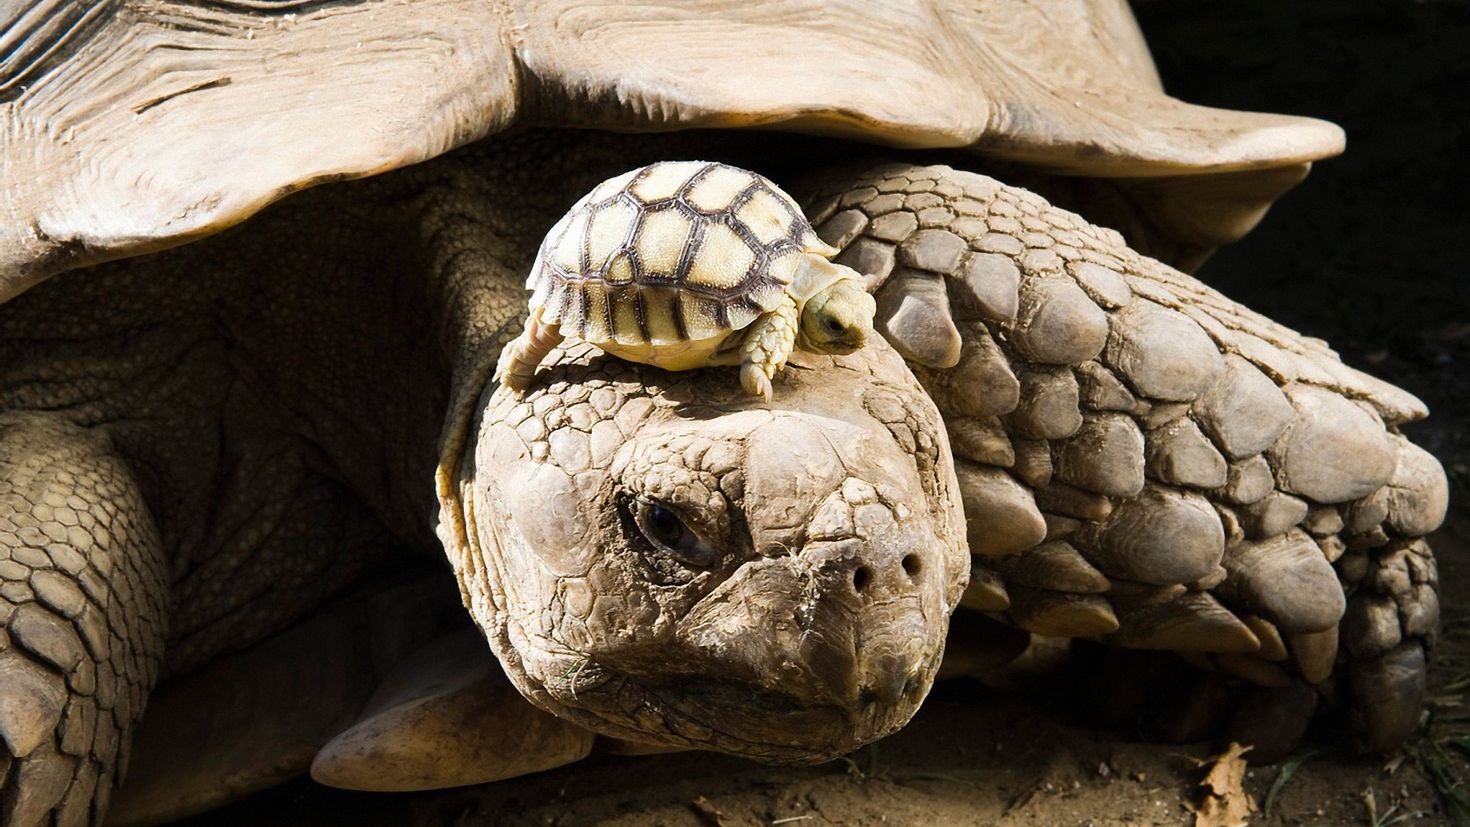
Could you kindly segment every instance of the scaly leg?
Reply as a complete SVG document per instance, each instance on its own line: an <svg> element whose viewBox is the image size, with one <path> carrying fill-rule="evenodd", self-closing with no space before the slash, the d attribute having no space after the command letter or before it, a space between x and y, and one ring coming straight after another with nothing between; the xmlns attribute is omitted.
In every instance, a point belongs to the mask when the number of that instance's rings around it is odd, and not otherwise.
<svg viewBox="0 0 1470 827"><path fill-rule="evenodd" d="M13 827L43 824L78 825L99 822L114 784L124 773L131 734L158 673L164 641L168 595L166 570L157 530L129 469L116 455L107 436L43 414L18 413L0 416L0 741L0 822Z"/></svg>
<svg viewBox="0 0 1470 827"><path fill-rule="evenodd" d="M798 310L791 296L784 296L781 304L774 310L761 316L751 325L741 346L741 382L747 391L769 402L772 394L771 378L784 366L794 346L798 322Z"/></svg>
<svg viewBox="0 0 1470 827"><path fill-rule="evenodd" d="M527 319L523 333L504 348L499 359L494 380L520 392L529 386L540 363L564 338L559 329L559 325L542 321L540 317L540 309L535 309Z"/></svg>

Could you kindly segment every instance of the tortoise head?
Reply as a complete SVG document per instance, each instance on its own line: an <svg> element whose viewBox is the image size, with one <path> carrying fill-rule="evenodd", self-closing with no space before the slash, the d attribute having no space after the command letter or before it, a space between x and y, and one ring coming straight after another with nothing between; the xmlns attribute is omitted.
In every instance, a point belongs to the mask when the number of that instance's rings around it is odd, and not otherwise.
<svg viewBox="0 0 1470 827"><path fill-rule="evenodd" d="M777 404L753 402L728 368L670 373L605 357L581 345L552 354L553 372L522 399L502 390L486 395L476 432L469 434L453 494L442 502L448 523L463 519L463 543L451 553L468 605L518 689L538 706L596 731L636 741L718 750L783 763L824 761L890 733L906 723L928 691L940 661L949 617L969 576L964 527L949 450L937 412L897 356L884 346L845 357L809 357L791 370Z"/></svg>
<svg viewBox="0 0 1470 827"><path fill-rule="evenodd" d="M872 333L876 304L872 296L865 290L859 277L854 271L851 275L840 279L813 295L802 307L799 325L800 347L813 352L833 354L849 354L863 347Z"/></svg>

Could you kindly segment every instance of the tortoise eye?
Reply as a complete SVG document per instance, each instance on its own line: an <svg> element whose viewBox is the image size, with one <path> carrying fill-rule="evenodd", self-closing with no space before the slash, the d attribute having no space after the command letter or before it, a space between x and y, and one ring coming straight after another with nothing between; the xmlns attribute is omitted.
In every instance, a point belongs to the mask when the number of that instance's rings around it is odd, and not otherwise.
<svg viewBox="0 0 1470 827"><path fill-rule="evenodd" d="M845 331L845 327L838 319L828 317L825 321L824 325L827 330L834 334L840 334Z"/></svg>
<svg viewBox="0 0 1470 827"><path fill-rule="evenodd" d="M719 551L703 541L700 537L687 527L677 513L665 506L640 496L635 502L634 519L641 533L657 548L691 566L707 568L716 564L721 556Z"/></svg>

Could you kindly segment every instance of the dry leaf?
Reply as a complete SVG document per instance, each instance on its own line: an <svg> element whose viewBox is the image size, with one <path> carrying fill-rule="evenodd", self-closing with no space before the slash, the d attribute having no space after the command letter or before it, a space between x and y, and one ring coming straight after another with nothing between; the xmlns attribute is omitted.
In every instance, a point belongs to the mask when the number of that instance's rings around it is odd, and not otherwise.
<svg viewBox="0 0 1470 827"><path fill-rule="evenodd" d="M1200 801L1189 806L1195 816L1194 827L1241 827L1248 824L1248 815L1256 810L1256 802L1244 789L1243 785L1247 764L1243 756L1251 747L1232 742L1224 753L1211 759L1209 769L1199 787Z"/></svg>

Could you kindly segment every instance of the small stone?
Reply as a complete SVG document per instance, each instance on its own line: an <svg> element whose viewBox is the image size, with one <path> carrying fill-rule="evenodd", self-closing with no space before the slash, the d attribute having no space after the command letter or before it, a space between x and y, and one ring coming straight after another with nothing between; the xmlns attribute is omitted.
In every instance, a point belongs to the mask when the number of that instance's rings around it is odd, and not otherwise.
<svg viewBox="0 0 1470 827"><path fill-rule="evenodd" d="M1108 339L1108 317L1071 279L1055 278L1034 278L1021 287L1018 315L1012 327L1012 338L1019 352L1028 359L1044 364L1061 365L1080 364L1098 355Z"/></svg>
<svg viewBox="0 0 1470 827"><path fill-rule="evenodd" d="M1116 309L1126 305L1132 300L1132 292L1123 276L1115 271L1090 262L1076 261L1068 264L1068 270L1087 294L1098 304L1107 309Z"/></svg>
<svg viewBox="0 0 1470 827"><path fill-rule="evenodd" d="M1258 501L1269 494L1274 490L1275 480L1268 463L1261 456L1255 456L1232 463L1228 467L1226 484L1222 493L1226 499L1236 504L1247 505Z"/></svg>
<svg viewBox="0 0 1470 827"><path fill-rule="evenodd" d="M988 253L971 253L954 284L955 309L961 318L983 318L1000 322L1010 322L1018 313L1020 271L1009 257Z"/></svg>
<svg viewBox="0 0 1470 827"><path fill-rule="evenodd" d="M816 230L819 237L828 244L839 249L845 248L860 235L868 223L868 217L859 209L848 209L836 214L821 224Z"/></svg>
<svg viewBox="0 0 1470 827"><path fill-rule="evenodd" d="M955 465L964 506L970 554L982 556L1003 556L1016 553L1032 547L1043 541L1046 530L1045 522L1031 492L1001 470L958 460Z"/></svg>
<svg viewBox="0 0 1470 827"><path fill-rule="evenodd" d="M1148 470L1151 475L1164 482L1183 486L1210 489L1224 486L1229 478L1226 460L1204 435L1193 421L1187 418L1181 418L1151 433L1149 439Z"/></svg>
<svg viewBox="0 0 1470 827"><path fill-rule="evenodd" d="M1444 519L1448 503L1448 489L1446 475L1440 463L1428 452L1398 435L1392 435L1390 439L1395 447L1396 463L1393 474L1387 485L1387 521L1396 532L1407 537L1423 536L1437 529Z"/></svg>
<svg viewBox="0 0 1470 827"><path fill-rule="evenodd" d="M1075 434L1082 425L1083 419L1079 406L1079 387L1071 371L1065 368L1055 369L1038 368L1021 375L1018 405L1011 415L1011 421L1026 436L1041 439L1059 439Z"/></svg>
<svg viewBox="0 0 1470 827"><path fill-rule="evenodd" d="M947 294L943 280L928 274L899 269L878 293L877 318L881 320L878 327L885 337L903 356L927 367L943 369L952 367L959 362L962 341L949 312Z"/></svg>
<svg viewBox="0 0 1470 827"><path fill-rule="evenodd" d="M875 290L884 283L894 268L896 255L894 246L878 240L860 237L833 259L836 263L842 264L863 275L865 288L871 292Z"/></svg>
<svg viewBox="0 0 1470 827"><path fill-rule="evenodd" d="M896 243L904 241L918 229L918 222L914 214L904 211L898 211L882 215L872 221L867 230L867 235L885 241Z"/></svg>
<svg viewBox="0 0 1470 827"><path fill-rule="evenodd" d="M1088 563L1076 549L1065 541L1049 540L1033 548L997 562L997 567L1009 582L1040 589L1069 593L1090 594L1107 592L1110 587L1109 579Z"/></svg>
<svg viewBox="0 0 1470 827"><path fill-rule="evenodd" d="M1301 499L1278 492L1273 492L1261 500L1244 508L1244 527L1247 535L1252 539L1264 539L1282 534L1300 523L1307 516L1308 504Z"/></svg>
<svg viewBox="0 0 1470 827"><path fill-rule="evenodd" d="M1213 384L1225 364L1216 345L1194 321L1181 314L1146 301L1135 301L1114 315L1113 324L1106 338L1105 362L1122 376L1135 391L1148 398L1169 401L1192 401Z"/></svg>
<svg viewBox="0 0 1470 827"><path fill-rule="evenodd" d="M1316 387L1295 384L1287 387L1286 394L1299 413L1268 452L1268 458L1276 469L1279 486L1287 492L1299 494L1323 504L1341 503L1366 496L1391 479L1395 468L1395 455L1382 425L1370 414L1339 395Z"/></svg>
<svg viewBox="0 0 1470 827"><path fill-rule="evenodd" d="M1118 629L1118 620L1107 601L1099 596L1055 592L1014 585L1009 588L1011 600L1009 617L1016 626L1036 634L1063 637L1096 637L1108 634Z"/></svg>
<svg viewBox="0 0 1470 827"><path fill-rule="evenodd" d="M1111 496L1130 497L1142 490L1144 483L1144 438L1136 424L1127 415L1108 413L1087 416L1075 434L1060 445L1056 453L1056 473L1058 478L1077 487Z"/></svg>
<svg viewBox="0 0 1470 827"><path fill-rule="evenodd" d="M1180 492L1149 485L1139 495L1120 504L1100 528L1095 543L1078 545L1080 549L1095 566L1110 576L1147 583L1164 584L1192 582L1209 574L1220 564L1224 546L1224 532L1219 517L1207 499L1191 492Z"/></svg>
<svg viewBox="0 0 1470 827"><path fill-rule="evenodd" d="M1218 442L1227 455L1236 460L1260 453L1272 445L1296 415L1295 410L1275 383L1246 360L1232 354L1225 358L1224 371L1219 381L1196 401L1194 409L1204 427Z"/></svg>
<svg viewBox="0 0 1470 827"><path fill-rule="evenodd" d="M1227 602L1272 621L1284 632L1318 632L1336 624L1343 617L1344 595L1335 573L1316 545L1306 533L1295 529L1283 535L1265 540L1240 543L1226 550L1223 564L1230 574L1217 591Z"/></svg>
<svg viewBox="0 0 1470 827"><path fill-rule="evenodd" d="M1135 412L1140 407L1137 399L1120 379L1098 361L1086 361L1076 368L1082 403L1087 407L1095 410L1106 411Z"/></svg>
<svg viewBox="0 0 1470 827"><path fill-rule="evenodd" d="M953 233L943 229L927 229L917 232L899 247L899 261L907 266L942 274L953 273L959 266L961 257L968 247L967 242Z"/></svg>

